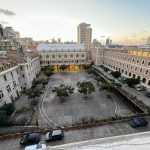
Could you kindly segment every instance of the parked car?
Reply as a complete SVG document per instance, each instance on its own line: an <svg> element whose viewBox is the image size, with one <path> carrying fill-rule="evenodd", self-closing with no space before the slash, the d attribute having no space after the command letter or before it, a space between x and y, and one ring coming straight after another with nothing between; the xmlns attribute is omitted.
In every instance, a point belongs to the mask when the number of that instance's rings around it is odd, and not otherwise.
<svg viewBox="0 0 150 150"><path fill-rule="evenodd" d="M118 82L115 83L115 84L117 88L121 88L122 86L122 84Z"/></svg>
<svg viewBox="0 0 150 150"><path fill-rule="evenodd" d="M147 93L146 91L145 96L150 97L150 93L148 91Z"/></svg>
<svg viewBox="0 0 150 150"><path fill-rule="evenodd" d="M145 89L145 87L139 84L137 85L135 85L135 89L138 91L144 91Z"/></svg>
<svg viewBox="0 0 150 150"><path fill-rule="evenodd" d="M126 78L124 77L120 77L119 76L118 81L124 84L126 80Z"/></svg>
<svg viewBox="0 0 150 150"><path fill-rule="evenodd" d="M136 118L129 121L130 127L131 125L134 129L135 128L148 125L147 119L146 121L144 118Z"/></svg>
<svg viewBox="0 0 150 150"><path fill-rule="evenodd" d="M23 137L21 139L20 144L24 146L28 145L35 144L39 143L40 139L40 134L36 133L30 133L23 135Z"/></svg>
<svg viewBox="0 0 150 150"><path fill-rule="evenodd" d="M64 137L64 133L63 130L59 129L53 129L53 130L47 133L46 133L45 137L45 141L49 141L53 140L62 139Z"/></svg>
<svg viewBox="0 0 150 150"><path fill-rule="evenodd" d="M25 150L48 150L46 144L39 144L41 143L29 146L27 146L26 145Z"/></svg>

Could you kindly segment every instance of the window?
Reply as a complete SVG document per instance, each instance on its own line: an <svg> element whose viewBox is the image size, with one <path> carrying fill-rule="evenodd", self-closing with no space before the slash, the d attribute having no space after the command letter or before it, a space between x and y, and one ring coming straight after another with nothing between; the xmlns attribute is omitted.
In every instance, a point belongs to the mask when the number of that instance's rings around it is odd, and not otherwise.
<svg viewBox="0 0 150 150"><path fill-rule="evenodd" d="M137 60L137 63L139 63L139 60Z"/></svg>
<svg viewBox="0 0 150 150"><path fill-rule="evenodd" d="M79 54L76 54L77 59L79 56Z"/></svg>
<svg viewBox="0 0 150 150"><path fill-rule="evenodd" d="M84 54L82 54L82 57L84 57Z"/></svg>
<svg viewBox="0 0 150 150"><path fill-rule="evenodd" d="M4 96L2 91L0 91L0 98L1 100Z"/></svg>
<svg viewBox="0 0 150 150"><path fill-rule="evenodd" d="M26 76L22 75L23 78Z"/></svg>
<svg viewBox="0 0 150 150"><path fill-rule="evenodd" d="M4 75L4 80L7 81L6 75Z"/></svg>
<svg viewBox="0 0 150 150"><path fill-rule="evenodd" d="M142 61L142 64L144 64L144 61Z"/></svg>
<svg viewBox="0 0 150 150"><path fill-rule="evenodd" d="M140 74L142 71L142 69L140 69Z"/></svg>
<svg viewBox="0 0 150 150"><path fill-rule="evenodd" d="M11 71L11 75L13 78L13 73Z"/></svg>
<svg viewBox="0 0 150 150"><path fill-rule="evenodd" d="M67 55L65 53L64 57L67 58Z"/></svg>
<svg viewBox="0 0 150 150"><path fill-rule="evenodd" d="M46 56L47 60L49 57L48 53Z"/></svg>
<svg viewBox="0 0 150 150"><path fill-rule="evenodd" d="M142 81L144 83L146 83L146 78L143 78Z"/></svg>
<svg viewBox="0 0 150 150"><path fill-rule="evenodd" d="M16 86L16 81L13 81L13 84L15 88Z"/></svg>
<svg viewBox="0 0 150 150"><path fill-rule="evenodd" d="M150 81L149 79L148 84L150 87Z"/></svg>
<svg viewBox="0 0 150 150"><path fill-rule="evenodd" d="M52 58L55 58L55 55L53 53Z"/></svg>
<svg viewBox="0 0 150 150"><path fill-rule="evenodd" d="M10 85L9 85L6 87L8 92L12 91L11 90Z"/></svg>
<svg viewBox="0 0 150 150"><path fill-rule="evenodd" d="M150 66L150 62L148 62L148 66Z"/></svg>
<svg viewBox="0 0 150 150"><path fill-rule="evenodd" d="M61 55L59 53L58 57L61 58Z"/></svg>
<svg viewBox="0 0 150 150"><path fill-rule="evenodd" d="M20 67L21 71L23 71L23 67L22 66Z"/></svg>
<svg viewBox="0 0 150 150"><path fill-rule="evenodd" d="M135 72L137 69L137 67L135 67Z"/></svg>
<svg viewBox="0 0 150 150"><path fill-rule="evenodd" d="M71 53L70 58L73 58L73 54L72 55Z"/></svg>
<svg viewBox="0 0 150 150"><path fill-rule="evenodd" d="M149 74L148 73L148 70L146 70L145 75Z"/></svg>

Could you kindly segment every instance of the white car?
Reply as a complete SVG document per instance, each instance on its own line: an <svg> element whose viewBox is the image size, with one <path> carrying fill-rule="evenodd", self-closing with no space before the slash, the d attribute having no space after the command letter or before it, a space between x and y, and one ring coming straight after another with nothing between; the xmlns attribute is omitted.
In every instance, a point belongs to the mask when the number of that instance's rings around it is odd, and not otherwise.
<svg viewBox="0 0 150 150"><path fill-rule="evenodd" d="M25 150L48 150L46 145L44 144L39 144L41 143L33 145L27 146L26 145Z"/></svg>

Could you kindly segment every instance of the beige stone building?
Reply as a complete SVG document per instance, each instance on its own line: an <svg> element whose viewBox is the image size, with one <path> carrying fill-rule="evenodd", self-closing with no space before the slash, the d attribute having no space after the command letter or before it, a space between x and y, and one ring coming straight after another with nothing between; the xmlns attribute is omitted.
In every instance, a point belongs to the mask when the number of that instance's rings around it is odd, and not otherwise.
<svg viewBox="0 0 150 150"><path fill-rule="evenodd" d="M114 71L116 70L121 72L123 76L130 77L138 78L141 80L141 84L142 84L145 86L150 88L150 51L148 50L133 49L123 48L118 48L114 49L110 48L106 48L102 47L103 48L91 48L91 55L92 59L95 63L95 65L99 66L103 65Z"/></svg>
<svg viewBox="0 0 150 150"><path fill-rule="evenodd" d="M68 71L77 71L82 69L84 64L86 63L87 56L87 52L85 48L84 44L41 44L37 47L37 51L41 57L40 63L41 61L41 66L51 65L54 66L55 70L55 71L59 71L59 66L64 64L69 66L68 69Z"/></svg>

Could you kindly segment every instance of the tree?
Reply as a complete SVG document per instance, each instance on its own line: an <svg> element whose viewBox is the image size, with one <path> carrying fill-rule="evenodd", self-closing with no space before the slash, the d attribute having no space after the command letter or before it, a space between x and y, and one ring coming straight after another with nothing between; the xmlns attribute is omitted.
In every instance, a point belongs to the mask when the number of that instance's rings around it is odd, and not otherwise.
<svg viewBox="0 0 150 150"><path fill-rule="evenodd" d="M111 92L115 89L114 84L110 82L111 83L107 82L109 83L102 84L99 90L100 91L106 90L108 92L107 96L109 99L110 95L110 91Z"/></svg>
<svg viewBox="0 0 150 150"><path fill-rule="evenodd" d="M133 87L138 84L140 83L140 79L136 78L138 79L132 78L127 78L125 81L129 87Z"/></svg>
<svg viewBox="0 0 150 150"><path fill-rule="evenodd" d="M57 87L54 87L54 89L52 91L56 93L56 95L60 98L61 102L63 102L65 97L69 97L69 95L74 93L74 88L70 87L72 86L63 85L65 84L61 84Z"/></svg>
<svg viewBox="0 0 150 150"><path fill-rule="evenodd" d="M63 71L68 68L68 67L69 66L64 64L60 66L59 69L61 69Z"/></svg>
<svg viewBox="0 0 150 150"><path fill-rule="evenodd" d="M13 103L7 103L9 104L4 104L4 105L0 107L0 110L5 111L8 116L13 115L11 114L15 111L15 107Z"/></svg>
<svg viewBox="0 0 150 150"><path fill-rule="evenodd" d="M92 82L90 81L83 81L81 82L77 82L78 89L78 93L79 92L84 95L84 98L88 98L88 94L90 94L94 92L95 92L95 88Z"/></svg>
<svg viewBox="0 0 150 150"><path fill-rule="evenodd" d="M53 71L51 70L46 70L45 72L44 70L44 74L48 77L51 77L49 76L53 75Z"/></svg>
<svg viewBox="0 0 150 150"><path fill-rule="evenodd" d="M38 89L35 88L33 89L26 90L25 94L28 96L28 99L33 99L37 97L41 97L40 96L42 93L42 91Z"/></svg>
<svg viewBox="0 0 150 150"><path fill-rule="evenodd" d="M113 72L111 73L114 77L115 78L119 78L121 75L122 74L118 71Z"/></svg>
<svg viewBox="0 0 150 150"><path fill-rule="evenodd" d="M90 66L94 65L94 64L93 60L90 64Z"/></svg>
<svg viewBox="0 0 150 150"><path fill-rule="evenodd" d="M6 111L2 110L0 110L0 126L7 126L12 125L12 121L11 121L9 116L8 116Z"/></svg>

